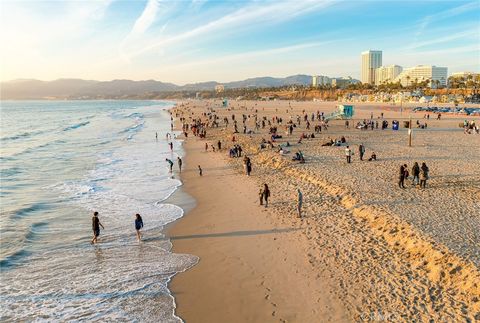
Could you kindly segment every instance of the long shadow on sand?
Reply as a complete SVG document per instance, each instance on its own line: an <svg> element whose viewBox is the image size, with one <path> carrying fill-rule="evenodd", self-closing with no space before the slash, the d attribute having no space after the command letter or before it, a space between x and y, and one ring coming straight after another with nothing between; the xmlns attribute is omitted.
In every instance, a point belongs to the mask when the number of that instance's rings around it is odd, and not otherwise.
<svg viewBox="0 0 480 323"><path fill-rule="evenodd" d="M203 234L190 235L180 236L169 236L170 240L180 240L189 239L208 238L228 237L251 236L269 234L286 233L301 230L301 228L286 228L284 229L258 230L246 231L236 231L219 233Z"/></svg>

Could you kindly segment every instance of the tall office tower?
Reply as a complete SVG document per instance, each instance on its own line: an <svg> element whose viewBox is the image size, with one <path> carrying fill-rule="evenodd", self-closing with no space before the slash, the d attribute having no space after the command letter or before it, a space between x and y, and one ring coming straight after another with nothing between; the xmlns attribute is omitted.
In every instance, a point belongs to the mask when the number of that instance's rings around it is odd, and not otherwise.
<svg viewBox="0 0 480 323"><path fill-rule="evenodd" d="M366 83L375 84L375 70L382 66L382 51L370 50L361 53L362 60L361 81L362 83Z"/></svg>

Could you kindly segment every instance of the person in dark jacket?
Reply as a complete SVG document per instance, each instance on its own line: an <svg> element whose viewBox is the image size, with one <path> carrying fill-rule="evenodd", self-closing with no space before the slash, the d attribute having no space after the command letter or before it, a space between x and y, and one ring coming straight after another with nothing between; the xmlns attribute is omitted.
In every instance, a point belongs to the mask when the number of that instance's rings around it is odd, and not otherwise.
<svg viewBox="0 0 480 323"><path fill-rule="evenodd" d="M269 188L267 184L264 184L263 195L263 196L265 203L265 207L268 207L268 200L270 196L270 192Z"/></svg>
<svg viewBox="0 0 480 323"><path fill-rule="evenodd" d="M136 214L135 223L135 227L137 236L137 240L140 241L141 241L141 239L142 235L140 230L142 229L144 225L143 224L143 220L139 213Z"/></svg>
<svg viewBox="0 0 480 323"><path fill-rule="evenodd" d="M359 148L359 152L360 160L364 161L363 160L363 157L365 153L365 148L363 144L360 144L358 150Z"/></svg>
<svg viewBox="0 0 480 323"><path fill-rule="evenodd" d="M405 169L404 165L401 165L400 168L399 175L399 179L398 184L399 188L405 188L404 184L405 174Z"/></svg>

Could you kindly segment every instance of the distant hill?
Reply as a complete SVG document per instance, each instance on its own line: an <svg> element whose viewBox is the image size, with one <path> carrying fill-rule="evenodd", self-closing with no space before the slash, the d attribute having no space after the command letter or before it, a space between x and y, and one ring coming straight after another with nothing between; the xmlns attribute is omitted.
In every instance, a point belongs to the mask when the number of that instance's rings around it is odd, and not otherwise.
<svg viewBox="0 0 480 323"><path fill-rule="evenodd" d="M81 89L87 87L92 86L98 83L97 81L92 81L76 79L61 79L53 81L48 81L30 80L27 79L23 80L18 80L7 82L3 82L0 84L1 96L2 99L37 99L47 97L55 97L64 98Z"/></svg>
<svg viewBox="0 0 480 323"><path fill-rule="evenodd" d="M215 81L189 84L183 86L152 80L139 81L125 80L99 81L75 79L60 79L53 81L44 81L24 79L0 83L0 91L2 100L11 99L43 99L47 98L68 99L78 99L87 98L91 99L100 98L123 98L135 96L139 98L152 93L161 92L188 91L198 91L213 90L219 83ZM252 87L256 88L277 87L288 85L310 85L313 77L306 75L295 75L284 78L263 77L251 78L241 81L222 83L227 89L236 88L243 88Z"/></svg>

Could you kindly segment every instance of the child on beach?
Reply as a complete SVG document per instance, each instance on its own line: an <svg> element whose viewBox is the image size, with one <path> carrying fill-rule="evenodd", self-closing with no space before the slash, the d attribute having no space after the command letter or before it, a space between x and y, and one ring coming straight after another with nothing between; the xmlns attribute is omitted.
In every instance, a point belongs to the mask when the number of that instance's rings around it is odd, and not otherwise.
<svg viewBox="0 0 480 323"><path fill-rule="evenodd" d="M203 176L203 172L201 167L199 166L201 165L198 165L199 175L202 176Z"/></svg>
<svg viewBox="0 0 480 323"><path fill-rule="evenodd" d="M141 216L137 212L135 222L135 226L137 238L137 239L140 243L142 235L140 231L143 227L143 220Z"/></svg>

